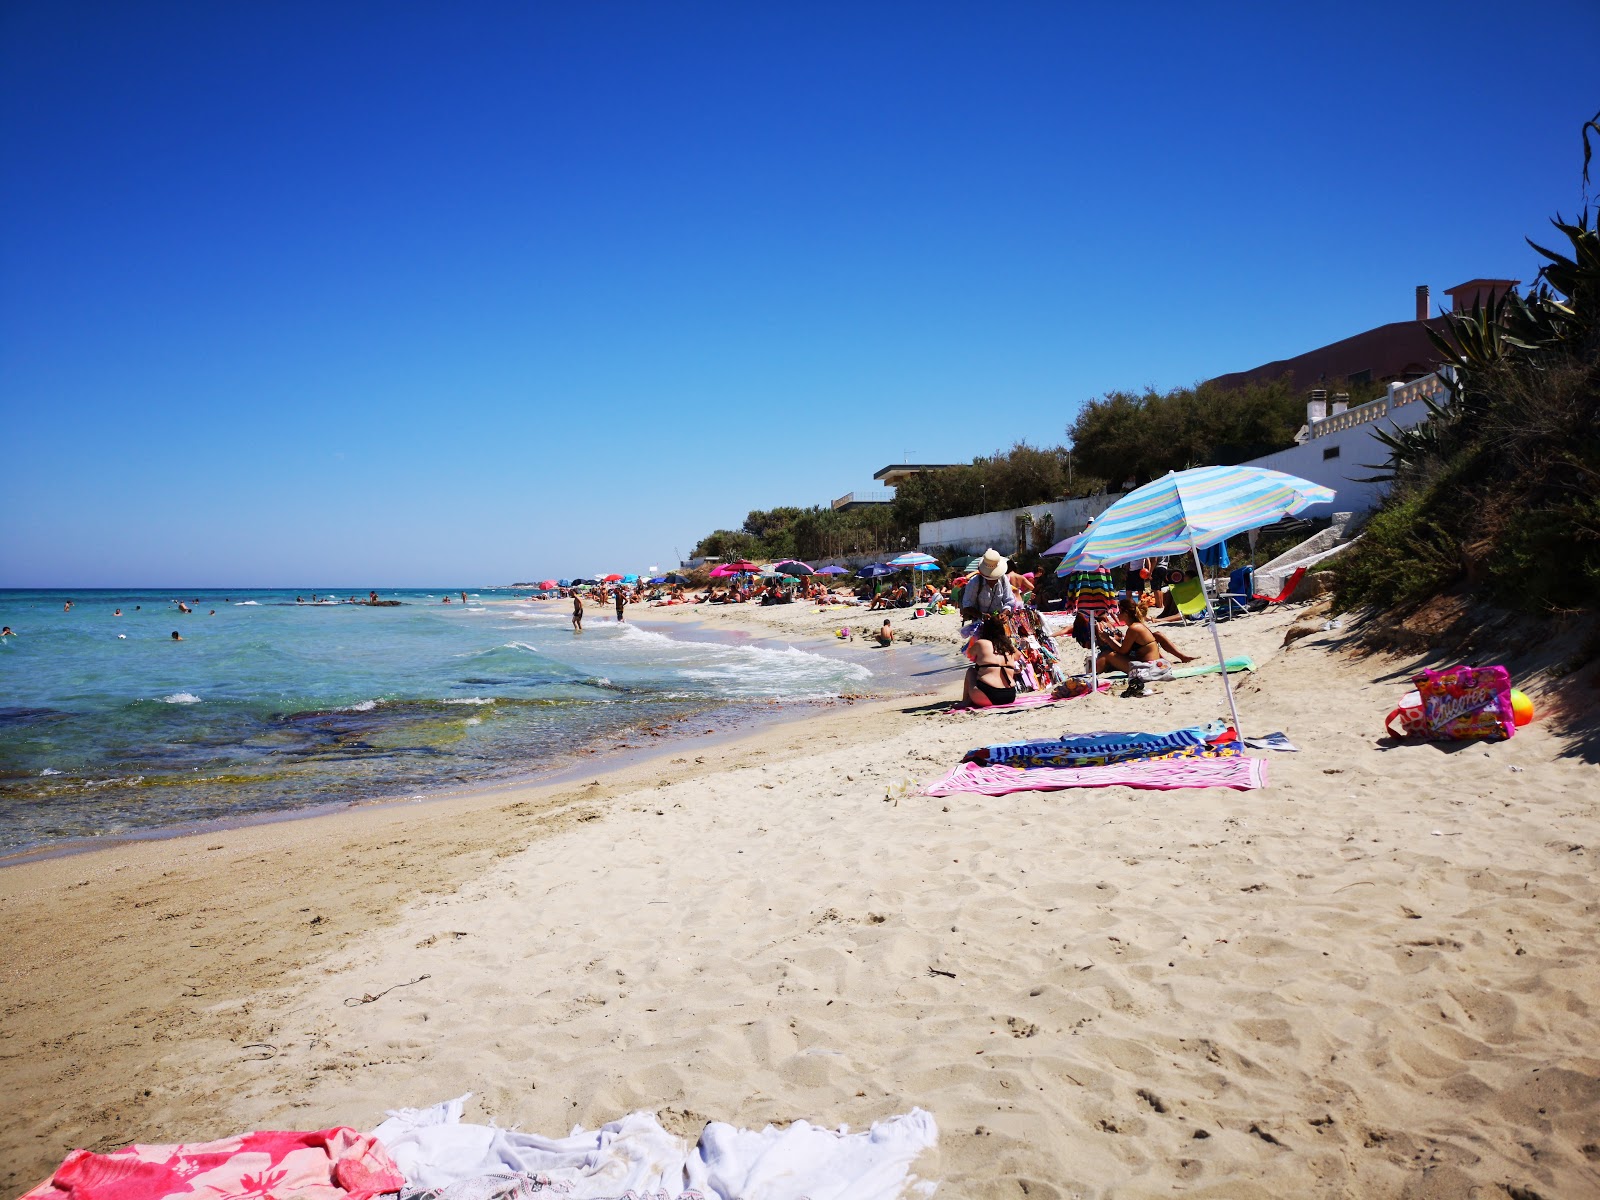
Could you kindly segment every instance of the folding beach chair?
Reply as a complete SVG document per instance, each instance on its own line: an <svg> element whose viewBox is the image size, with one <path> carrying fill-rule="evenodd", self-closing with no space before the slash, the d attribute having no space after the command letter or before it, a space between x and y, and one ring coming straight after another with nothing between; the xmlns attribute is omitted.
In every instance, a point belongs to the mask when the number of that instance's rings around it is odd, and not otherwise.
<svg viewBox="0 0 1600 1200"><path fill-rule="evenodd" d="M1308 570L1304 567L1299 567L1290 573L1279 593L1275 596L1270 596L1255 594L1253 598L1257 601L1263 602L1268 606L1282 603L1294 593Z"/></svg>
<svg viewBox="0 0 1600 1200"><path fill-rule="evenodd" d="M1253 567L1245 565L1235 569L1229 576L1226 591L1218 595L1218 618L1225 619L1246 614L1259 605L1255 603L1253 591Z"/></svg>
<svg viewBox="0 0 1600 1200"><path fill-rule="evenodd" d="M1169 592L1179 612L1187 619L1203 618L1206 607L1206 599L1203 582L1198 576L1191 575L1170 586Z"/></svg>

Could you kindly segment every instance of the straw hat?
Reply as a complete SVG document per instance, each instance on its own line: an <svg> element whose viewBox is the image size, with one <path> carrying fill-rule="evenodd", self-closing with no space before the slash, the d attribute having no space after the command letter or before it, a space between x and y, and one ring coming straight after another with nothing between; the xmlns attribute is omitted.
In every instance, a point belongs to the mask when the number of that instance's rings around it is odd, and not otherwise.
<svg viewBox="0 0 1600 1200"><path fill-rule="evenodd" d="M1008 561L991 547L984 554L978 571L985 579L994 580L999 579L1008 572Z"/></svg>

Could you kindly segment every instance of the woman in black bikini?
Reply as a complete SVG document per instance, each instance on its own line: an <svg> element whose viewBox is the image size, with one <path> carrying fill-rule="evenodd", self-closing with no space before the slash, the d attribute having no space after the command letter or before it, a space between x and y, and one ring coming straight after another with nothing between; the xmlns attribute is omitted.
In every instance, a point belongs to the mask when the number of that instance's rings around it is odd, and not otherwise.
<svg viewBox="0 0 1600 1200"><path fill-rule="evenodd" d="M1162 633L1152 630L1146 623L1146 609L1126 594L1119 598L1118 607L1126 627L1119 644L1108 637L1109 649L1099 657L1096 669L1100 671L1116 670L1128 672L1134 663L1148 663L1156 661L1164 650L1181 663L1193 661L1193 656L1184 655Z"/></svg>
<svg viewBox="0 0 1600 1200"><path fill-rule="evenodd" d="M992 615L986 618L974 642L973 664L966 673L963 698L974 707L1006 706L1016 700L1016 650L999 618Z"/></svg>

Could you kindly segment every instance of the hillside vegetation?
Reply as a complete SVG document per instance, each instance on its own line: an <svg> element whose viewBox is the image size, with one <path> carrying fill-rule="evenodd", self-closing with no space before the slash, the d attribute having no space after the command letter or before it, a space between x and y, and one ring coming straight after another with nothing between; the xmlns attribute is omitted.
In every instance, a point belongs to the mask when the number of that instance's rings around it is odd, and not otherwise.
<svg viewBox="0 0 1600 1200"><path fill-rule="evenodd" d="M1508 608L1530 611L1600 611L1600 276L1600 239L1586 209L1574 223L1556 217L1552 223L1563 239L1556 250L1528 242L1546 261L1529 296L1504 296L1452 319L1448 337L1434 340L1455 375L1448 397L1421 426L1383 435L1391 453L1380 469L1394 486L1360 542L1340 563L1335 594L1336 606L1414 607L1455 587Z"/></svg>

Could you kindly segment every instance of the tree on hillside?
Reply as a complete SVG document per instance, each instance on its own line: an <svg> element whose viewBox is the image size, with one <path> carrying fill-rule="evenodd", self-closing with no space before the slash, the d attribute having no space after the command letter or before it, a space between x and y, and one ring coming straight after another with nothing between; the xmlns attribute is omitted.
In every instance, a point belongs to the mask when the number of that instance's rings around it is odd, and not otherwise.
<svg viewBox="0 0 1600 1200"><path fill-rule="evenodd" d="M1107 478L1116 487L1128 481L1143 483L1171 471L1204 465L1231 465L1289 447L1305 420L1305 394L1289 376L1269 382L1228 390L1205 384L1162 392L1111 392L1084 405L1067 431L1082 471ZM1329 390L1349 393L1353 405L1381 395L1384 385L1331 383Z"/></svg>

